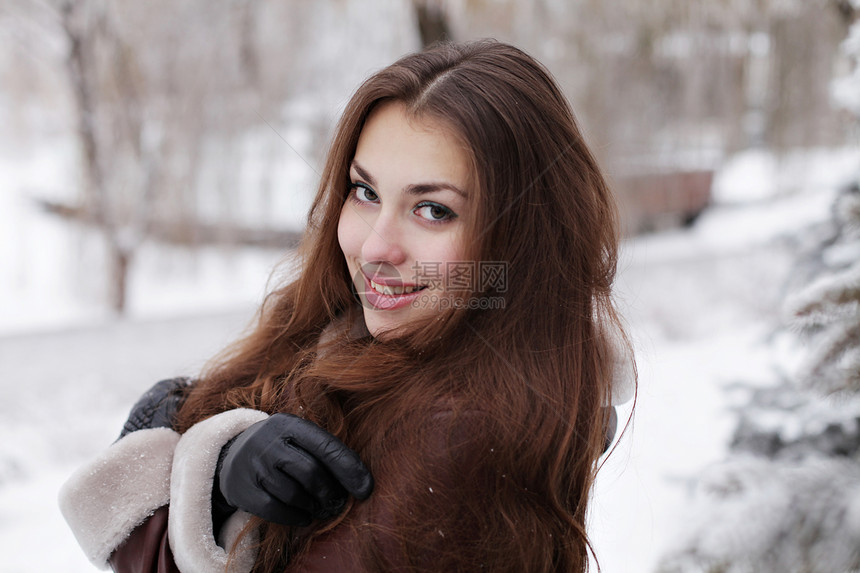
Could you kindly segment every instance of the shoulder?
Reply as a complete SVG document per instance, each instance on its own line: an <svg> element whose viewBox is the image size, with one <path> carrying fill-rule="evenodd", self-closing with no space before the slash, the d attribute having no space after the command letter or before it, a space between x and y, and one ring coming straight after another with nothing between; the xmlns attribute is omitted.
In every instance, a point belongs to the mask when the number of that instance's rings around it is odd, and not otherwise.
<svg viewBox="0 0 860 573"><path fill-rule="evenodd" d="M500 450L501 444L496 444L496 434L493 430L493 420L489 413L476 409L440 408L417 414L410 420L405 421L388 436L383 445L383 455L377 457L378 485L383 490L395 491L402 496L424 496L429 493L463 491L462 480L493 470L493 453Z"/></svg>

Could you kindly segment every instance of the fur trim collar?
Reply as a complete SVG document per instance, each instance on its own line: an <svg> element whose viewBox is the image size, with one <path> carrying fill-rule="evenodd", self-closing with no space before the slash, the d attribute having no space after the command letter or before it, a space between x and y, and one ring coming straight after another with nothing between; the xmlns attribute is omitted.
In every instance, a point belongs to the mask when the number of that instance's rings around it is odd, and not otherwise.
<svg viewBox="0 0 860 573"><path fill-rule="evenodd" d="M213 571L227 571L231 573L249 572L257 558L253 546L257 543L256 535L245 536L236 551L234 559L228 561L228 552L235 542L239 533L251 517L248 513L238 512L229 519L222 531L221 545L217 544L213 532L211 509L211 495L216 467L221 448L231 439L256 422L266 419L268 415L259 411L247 409L236 409L219 414L196 424L183 435L176 448L171 479L171 501L168 525L170 543L176 564L183 573L209 573Z"/></svg>

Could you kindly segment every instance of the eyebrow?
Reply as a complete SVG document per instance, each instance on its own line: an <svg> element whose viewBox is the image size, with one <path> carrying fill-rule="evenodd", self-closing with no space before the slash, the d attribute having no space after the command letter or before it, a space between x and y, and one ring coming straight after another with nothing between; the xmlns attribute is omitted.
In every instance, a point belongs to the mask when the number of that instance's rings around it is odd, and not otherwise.
<svg viewBox="0 0 860 573"><path fill-rule="evenodd" d="M403 188L405 192L411 195L420 195L444 189L450 190L456 193L462 197L467 198L467 193L454 185L446 182L430 182L426 183L411 184ZM356 171L359 176L373 186L377 185L375 178L353 158L350 166Z"/></svg>

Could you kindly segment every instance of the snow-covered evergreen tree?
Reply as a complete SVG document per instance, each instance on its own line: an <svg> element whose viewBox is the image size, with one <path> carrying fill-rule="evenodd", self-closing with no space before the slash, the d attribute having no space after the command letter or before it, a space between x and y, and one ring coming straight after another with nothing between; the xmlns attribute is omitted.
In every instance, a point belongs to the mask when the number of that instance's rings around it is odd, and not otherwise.
<svg viewBox="0 0 860 573"><path fill-rule="evenodd" d="M803 356L798 368L784 367L770 387L747 387L747 402L741 410L729 460L705 473L698 483L692 512L676 545L658 566L661 573L853 573L860 572L860 169L856 178L839 191L827 235L801 267L813 277L786 299L787 327L775 340L791 337L795 350ZM860 120L860 21L856 21L843 47L854 65L852 74L834 83L834 97Z"/></svg>
<svg viewBox="0 0 860 573"><path fill-rule="evenodd" d="M814 342L815 351L807 358L805 368L799 377L806 383L828 393L839 392L860 393L860 180L847 187L840 196L834 209L834 216L839 234L825 251L831 270L789 301L788 306L796 324L804 335Z"/></svg>

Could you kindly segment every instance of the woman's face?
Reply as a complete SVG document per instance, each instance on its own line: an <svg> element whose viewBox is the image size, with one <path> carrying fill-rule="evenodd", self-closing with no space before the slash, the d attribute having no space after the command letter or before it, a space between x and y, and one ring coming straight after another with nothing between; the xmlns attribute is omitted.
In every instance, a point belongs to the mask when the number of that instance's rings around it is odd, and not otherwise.
<svg viewBox="0 0 860 573"><path fill-rule="evenodd" d="M338 238L357 292L360 297L368 330L375 337L407 325L416 318L428 316L452 304L449 277L464 267L464 222L469 216L467 199L472 179L466 151L448 128L437 121L407 118L403 104L391 102L375 109L368 118L361 133L350 169L350 189L339 219Z"/></svg>

